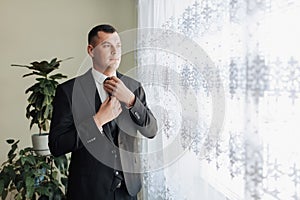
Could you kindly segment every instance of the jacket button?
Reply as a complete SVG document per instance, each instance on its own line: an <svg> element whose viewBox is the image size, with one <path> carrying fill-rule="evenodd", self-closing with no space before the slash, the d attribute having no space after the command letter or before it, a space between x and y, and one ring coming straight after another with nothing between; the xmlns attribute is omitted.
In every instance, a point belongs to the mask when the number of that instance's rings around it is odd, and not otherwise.
<svg viewBox="0 0 300 200"><path fill-rule="evenodd" d="M140 119L140 114L139 116L138 112L134 112L134 115L138 118L136 119Z"/></svg>

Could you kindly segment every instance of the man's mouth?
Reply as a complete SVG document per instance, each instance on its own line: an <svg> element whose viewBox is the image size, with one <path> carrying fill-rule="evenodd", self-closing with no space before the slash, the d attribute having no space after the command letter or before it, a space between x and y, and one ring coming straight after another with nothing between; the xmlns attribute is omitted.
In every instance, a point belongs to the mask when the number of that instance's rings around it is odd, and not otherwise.
<svg viewBox="0 0 300 200"><path fill-rule="evenodd" d="M119 61L119 58L111 58L113 59L108 59L111 61Z"/></svg>

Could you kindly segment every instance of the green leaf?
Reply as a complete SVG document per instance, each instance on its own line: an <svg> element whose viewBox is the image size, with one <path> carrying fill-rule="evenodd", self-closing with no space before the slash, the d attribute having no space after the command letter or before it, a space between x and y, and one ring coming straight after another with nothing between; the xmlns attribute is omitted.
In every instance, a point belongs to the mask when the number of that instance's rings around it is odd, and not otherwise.
<svg viewBox="0 0 300 200"><path fill-rule="evenodd" d="M54 194L54 200L62 200L62 196L63 196L62 192L60 190L56 190Z"/></svg>
<svg viewBox="0 0 300 200"><path fill-rule="evenodd" d="M51 91L48 85L44 87L43 92L45 95L50 96L51 95Z"/></svg>
<svg viewBox="0 0 300 200"><path fill-rule="evenodd" d="M39 85L41 85L39 83L35 83L34 85L28 88L25 92L25 94L26 94L31 91L35 91L35 92L39 90L40 89Z"/></svg>
<svg viewBox="0 0 300 200"><path fill-rule="evenodd" d="M51 187L48 183L43 189L43 194L47 196L50 196Z"/></svg>
<svg viewBox="0 0 300 200"><path fill-rule="evenodd" d="M35 116L33 120L32 118L30 125L30 130L32 128L34 124L38 124L38 122L34 119L36 118Z"/></svg>
<svg viewBox="0 0 300 200"><path fill-rule="evenodd" d="M31 63L35 69L36 70L42 73L47 74L53 71L53 70L58 68L58 66L54 65L54 66L47 62L48 61L43 61L41 62L35 62Z"/></svg>
<svg viewBox="0 0 300 200"><path fill-rule="evenodd" d="M19 152L19 155L24 155L24 153L25 153L23 149L22 148Z"/></svg>
<svg viewBox="0 0 300 200"><path fill-rule="evenodd" d="M44 79L39 82L39 86L40 88L44 88L47 84L47 79Z"/></svg>
<svg viewBox="0 0 300 200"><path fill-rule="evenodd" d="M30 125L30 130L34 124L38 124L37 117L37 110L32 110L30 113L30 115L32 118Z"/></svg>
<svg viewBox="0 0 300 200"><path fill-rule="evenodd" d="M50 127L49 120L45 120L44 126L43 129L44 131L48 131Z"/></svg>
<svg viewBox="0 0 300 200"><path fill-rule="evenodd" d="M24 186L24 182L20 174L19 176L16 180L16 185L15 183L16 186L16 188L19 192L23 187L24 189L25 184Z"/></svg>
<svg viewBox="0 0 300 200"><path fill-rule="evenodd" d="M24 167L24 171L27 172L31 170L31 167L29 165L25 165Z"/></svg>
<svg viewBox="0 0 300 200"><path fill-rule="evenodd" d="M36 109L34 109L30 111L30 118L31 116L33 120L36 118L38 110Z"/></svg>
<svg viewBox="0 0 300 200"><path fill-rule="evenodd" d="M48 119L51 120L52 118L53 109L53 105L51 103L49 106L48 104L49 110L49 114Z"/></svg>
<svg viewBox="0 0 300 200"><path fill-rule="evenodd" d="M47 105L48 105L48 96L46 96L48 95L44 96L42 106L43 107Z"/></svg>
<svg viewBox="0 0 300 200"><path fill-rule="evenodd" d="M33 93L29 96L28 100L27 98L29 104L34 104L38 98L38 94L37 93Z"/></svg>
<svg viewBox="0 0 300 200"><path fill-rule="evenodd" d="M34 179L31 177L26 177L25 183L26 185L26 191L27 189L26 196L27 198L31 199L33 195L34 191Z"/></svg>
<svg viewBox="0 0 300 200"><path fill-rule="evenodd" d="M58 174L55 179L52 179L52 183L57 186L61 186L61 183L60 185L58 178Z"/></svg>
<svg viewBox="0 0 300 200"><path fill-rule="evenodd" d="M12 64L11 65L11 66L24 67L30 69L34 69L34 67L26 65Z"/></svg>
<svg viewBox="0 0 300 200"><path fill-rule="evenodd" d="M41 111L37 112L37 119L39 123L42 123L43 121L43 116Z"/></svg>
<svg viewBox="0 0 300 200"><path fill-rule="evenodd" d="M5 166L3 169L3 173L4 177L3 175L2 180L4 180L4 188L8 188L8 187L12 182L16 176L14 169L10 164L9 166Z"/></svg>
<svg viewBox="0 0 300 200"><path fill-rule="evenodd" d="M15 152L18 147L18 145L17 145L19 141L15 142L17 143L12 144L11 149L8 154L9 159Z"/></svg>
<svg viewBox="0 0 300 200"><path fill-rule="evenodd" d="M10 173L4 172L4 177L2 177L2 179L4 182L4 188L7 188L11 181L9 174Z"/></svg>
<svg viewBox="0 0 300 200"><path fill-rule="evenodd" d="M40 164L41 167L46 169L47 170L51 170L51 166L47 163L43 162Z"/></svg>
<svg viewBox="0 0 300 200"><path fill-rule="evenodd" d="M16 200L22 200L22 195L23 194L19 193L17 194L16 194L15 198L16 196Z"/></svg>
<svg viewBox="0 0 300 200"><path fill-rule="evenodd" d="M27 153L28 152L32 152L33 150L33 148L31 147L27 147L23 149L25 153L26 152Z"/></svg>
<svg viewBox="0 0 300 200"><path fill-rule="evenodd" d="M33 155L29 155L27 158L27 160L31 165L35 165L36 164L35 157Z"/></svg>
<svg viewBox="0 0 300 200"><path fill-rule="evenodd" d="M9 157L9 163L11 163L12 165L13 160L16 156L18 154L11 154Z"/></svg>
<svg viewBox="0 0 300 200"><path fill-rule="evenodd" d="M35 66L35 69L37 69L41 67L43 65L47 64L47 61L43 61L39 62L38 61L35 61L30 63L34 68Z"/></svg>
<svg viewBox="0 0 300 200"><path fill-rule="evenodd" d="M41 187L40 186L36 188L36 191L40 196L45 194L45 187L43 187L45 186Z"/></svg>
<svg viewBox="0 0 300 200"><path fill-rule="evenodd" d="M10 144L14 143L14 139L8 139L5 141L9 144Z"/></svg>
<svg viewBox="0 0 300 200"><path fill-rule="evenodd" d="M57 171L53 171L52 174L52 178L55 179L57 178L58 172ZM54 179L54 181L55 181L55 180Z"/></svg>
<svg viewBox="0 0 300 200"><path fill-rule="evenodd" d="M62 171L68 168L68 161L66 156L64 155L58 157L54 157L54 162L56 167L61 171Z"/></svg>
<svg viewBox="0 0 300 200"><path fill-rule="evenodd" d="M11 163L12 163L14 158L15 158L17 154L15 152L18 147L18 145L17 145L19 141L16 142L11 145L11 148L7 155L8 157L8 162Z"/></svg>
<svg viewBox="0 0 300 200"><path fill-rule="evenodd" d="M25 158L24 156L20 158L22 166L23 165L24 165L26 161L26 156Z"/></svg>
<svg viewBox="0 0 300 200"><path fill-rule="evenodd" d="M43 106L43 102L45 97L43 95L39 95L36 100L35 103L35 107L37 110L41 110Z"/></svg>
<svg viewBox="0 0 300 200"><path fill-rule="evenodd" d="M64 177L61 177L61 182L64 186L65 187L66 187L68 182L68 178Z"/></svg>
<svg viewBox="0 0 300 200"><path fill-rule="evenodd" d="M29 155L21 157L21 161L22 165L25 165L28 166L26 165L33 166L36 164L35 157L32 155Z"/></svg>
<svg viewBox="0 0 300 200"><path fill-rule="evenodd" d="M37 72L33 71L33 72L26 74L22 76L23 78L28 76L35 75L46 76L44 74Z"/></svg>
<svg viewBox="0 0 300 200"><path fill-rule="evenodd" d="M50 61L50 65L54 65L56 63L57 59L58 58L54 58Z"/></svg>
<svg viewBox="0 0 300 200"><path fill-rule="evenodd" d="M32 105L33 104L29 104L26 108L26 118L28 118L29 119L31 115L29 114L31 113L30 109Z"/></svg>
<svg viewBox="0 0 300 200"><path fill-rule="evenodd" d="M2 192L2 199L5 200L7 196L8 192L9 191L5 190Z"/></svg>
<svg viewBox="0 0 300 200"><path fill-rule="evenodd" d="M50 95L45 95L44 98L43 104L42 105L43 107L47 105L50 105L52 101L52 99Z"/></svg>
<svg viewBox="0 0 300 200"><path fill-rule="evenodd" d="M49 114L50 114L51 109L51 105L50 107L51 103L50 105L46 105L44 109L44 113L43 116L46 120L47 119Z"/></svg>
<svg viewBox="0 0 300 200"><path fill-rule="evenodd" d="M2 179L0 179L0 193L1 195L4 189L4 180Z"/></svg>
<svg viewBox="0 0 300 200"><path fill-rule="evenodd" d="M57 87L58 83L57 81L53 80L51 80L52 86L53 84L54 89Z"/></svg>
<svg viewBox="0 0 300 200"><path fill-rule="evenodd" d="M45 119L44 121L40 123L41 128L43 131L47 131L48 129L47 124L47 120Z"/></svg>
<svg viewBox="0 0 300 200"><path fill-rule="evenodd" d="M58 79L67 78L67 76L61 74L61 73L57 73L59 74L52 75L48 78L55 80Z"/></svg>

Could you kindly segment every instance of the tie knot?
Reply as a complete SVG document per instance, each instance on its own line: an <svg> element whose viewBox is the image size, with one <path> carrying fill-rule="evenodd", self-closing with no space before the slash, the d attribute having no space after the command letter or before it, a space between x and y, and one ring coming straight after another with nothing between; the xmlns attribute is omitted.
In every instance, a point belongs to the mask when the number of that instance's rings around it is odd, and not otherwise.
<svg viewBox="0 0 300 200"><path fill-rule="evenodd" d="M110 80L112 78L108 77L102 82L105 83L105 81Z"/></svg>
<svg viewBox="0 0 300 200"><path fill-rule="evenodd" d="M107 77L103 82L104 85L105 81L112 79L109 77ZM107 92L108 96L112 96L111 93Z"/></svg>

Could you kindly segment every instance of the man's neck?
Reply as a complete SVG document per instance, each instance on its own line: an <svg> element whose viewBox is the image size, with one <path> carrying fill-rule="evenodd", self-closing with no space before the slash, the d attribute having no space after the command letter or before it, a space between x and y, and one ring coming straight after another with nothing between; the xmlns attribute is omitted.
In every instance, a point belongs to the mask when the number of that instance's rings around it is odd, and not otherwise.
<svg viewBox="0 0 300 200"><path fill-rule="evenodd" d="M103 74L109 77L114 76L116 76L116 71L104 71Z"/></svg>
<svg viewBox="0 0 300 200"><path fill-rule="evenodd" d="M101 70L95 67L94 68L95 70L103 74L108 77L115 76L116 76L116 70L113 70L108 68L105 70Z"/></svg>

